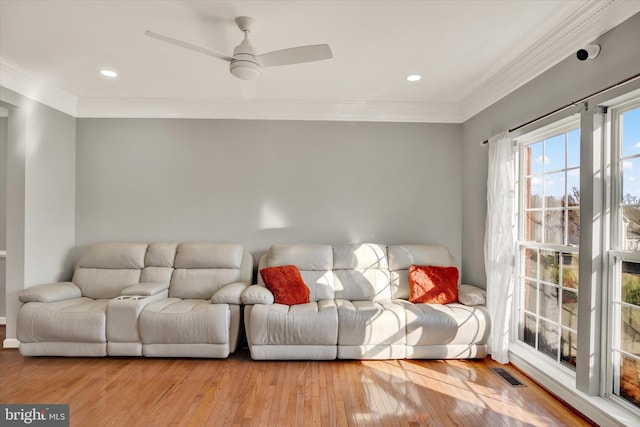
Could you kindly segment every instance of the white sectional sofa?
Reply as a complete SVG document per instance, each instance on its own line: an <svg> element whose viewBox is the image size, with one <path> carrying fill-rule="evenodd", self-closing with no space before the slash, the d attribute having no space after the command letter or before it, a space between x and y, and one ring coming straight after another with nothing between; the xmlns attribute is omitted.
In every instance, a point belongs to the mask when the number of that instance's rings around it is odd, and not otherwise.
<svg viewBox="0 0 640 427"><path fill-rule="evenodd" d="M226 357L238 346L241 327L241 292L251 284L253 257L236 244L200 243L135 243L103 242L89 246L78 262L71 282L45 284L25 289L19 297L23 304L18 313L17 334L21 354L29 356L48 355L71 356L107 356Z"/></svg>
<svg viewBox="0 0 640 427"><path fill-rule="evenodd" d="M409 303L409 269L411 265L456 266L447 248L427 245L380 245L376 244L316 245L294 245L274 245L260 258L258 268L293 265L297 267L304 282L310 288L310 303L287 305L274 303L274 295L265 285L259 273L257 283L243 291L242 300L245 305L245 328L252 358L257 360L274 359L392 359L413 358L417 359L480 358L486 356L489 322L483 290L470 285L458 285L458 301L447 304Z"/></svg>

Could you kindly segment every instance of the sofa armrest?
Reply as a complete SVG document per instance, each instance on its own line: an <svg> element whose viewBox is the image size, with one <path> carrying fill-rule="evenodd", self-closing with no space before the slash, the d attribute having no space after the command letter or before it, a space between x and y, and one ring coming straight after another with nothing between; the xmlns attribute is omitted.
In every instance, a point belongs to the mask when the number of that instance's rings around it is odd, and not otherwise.
<svg viewBox="0 0 640 427"><path fill-rule="evenodd" d="M214 304L235 304L239 305L242 303L241 296L243 292L249 285L244 282L236 282L226 285L214 293L210 301Z"/></svg>
<svg viewBox="0 0 640 427"><path fill-rule="evenodd" d="M130 286L121 291L121 295L126 296L126 295L147 296L152 296L157 294L169 288L169 283L155 282L142 282Z"/></svg>
<svg viewBox="0 0 640 427"><path fill-rule="evenodd" d="M458 301L463 304L469 306L486 305L486 291L476 286L467 284L460 284L458 290Z"/></svg>
<svg viewBox="0 0 640 427"><path fill-rule="evenodd" d="M39 285L28 288L22 291L19 296L19 300L24 303L31 302L42 302L46 303L65 300L82 297L82 292L78 286L71 282L58 282Z"/></svg>
<svg viewBox="0 0 640 427"><path fill-rule="evenodd" d="M247 287L242 294L242 302L247 305L259 304L270 305L274 304L275 298L272 292L270 291L264 286L260 284L256 284Z"/></svg>

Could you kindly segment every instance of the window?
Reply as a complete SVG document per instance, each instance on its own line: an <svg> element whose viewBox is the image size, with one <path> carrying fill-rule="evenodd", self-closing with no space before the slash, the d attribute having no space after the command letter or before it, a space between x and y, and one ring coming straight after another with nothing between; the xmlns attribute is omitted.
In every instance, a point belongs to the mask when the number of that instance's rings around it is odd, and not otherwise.
<svg viewBox="0 0 640 427"><path fill-rule="evenodd" d="M518 211L519 225L517 289L517 309L518 332L517 339L559 364L575 369L576 361L578 283L578 248L580 228L580 134L578 117L572 117L519 139L519 190Z"/></svg>
<svg viewBox="0 0 640 427"><path fill-rule="evenodd" d="M593 411L605 426L612 420L635 425L640 422L640 84L636 84L633 94L612 90L618 98L593 97L592 102L582 104L578 115L566 118L517 138L516 182L517 204L515 211L517 228L515 288L511 330L510 358L519 368L558 393L564 399L585 413Z"/></svg>
<svg viewBox="0 0 640 427"><path fill-rule="evenodd" d="M612 161L613 190L612 205L610 269L611 273L609 280L609 307L610 311L608 332L610 345L607 381L609 393L635 406L640 407L640 102L636 100L613 108L611 113L612 127Z"/></svg>

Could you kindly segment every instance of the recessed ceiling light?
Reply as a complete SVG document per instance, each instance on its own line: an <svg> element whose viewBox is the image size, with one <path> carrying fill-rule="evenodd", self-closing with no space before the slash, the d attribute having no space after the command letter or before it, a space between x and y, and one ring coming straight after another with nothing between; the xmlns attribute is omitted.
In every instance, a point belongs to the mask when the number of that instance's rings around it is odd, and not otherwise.
<svg viewBox="0 0 640 427"><path fill-rule="evenodd" d="M413 82L421 80L422 76L418 74L410 74L412 75L408 75L406 78L407 81Z"/></svg>
<svg viewBox="0 0 640 427"><path fill-rule="evenodd" d="M115 71L107 69L101 69L100 72L101 75L105 77L107 77L114 78L118 76L118 73Z"/></svg>

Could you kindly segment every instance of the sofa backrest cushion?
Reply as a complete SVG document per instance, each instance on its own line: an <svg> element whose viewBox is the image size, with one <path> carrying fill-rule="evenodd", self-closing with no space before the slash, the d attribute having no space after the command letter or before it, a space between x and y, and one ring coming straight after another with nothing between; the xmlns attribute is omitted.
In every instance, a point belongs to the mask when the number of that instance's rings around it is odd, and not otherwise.
<svg viewBox="0 0 640 427"><path fill-rule="evenodd" d="M334 299L333 260L333 251L332 246L328 245L312 244L280 244L282 245L272 245L266 255L266 267L282 266L289 265L295 265L300 271L301 276L310 291L310 301L317 301L325 299ZM262 278L258 276L258 282L263 284Z"/></svg>
<svg viewBox="0 0 640 427"><path fill-rule="evenodd" d="M352 301L366 301L386 299L391 299L390 276L387 255L387 249L384 245L361 243L363 244L349 244L337 245L333 247L334 263L334 279L335 297Z"/></svg>
<svg viewBox="0 0 640 427"><path fill-rule="evenodd" d="M140 282L170 283L174 268L174 264L178 243L149 243L145 258L145 266L141 275Z"/></svg>
<svg viewBox="0 0 640 427"><path fill-rule="evenodd" d="M168 296L185 299L210 299L215 292L226 285L240 280L240 272L244 255L242 246L238 244L230 244L200 242L182 243L178 245Z"/></svg>
<svg viewBox="0 0 640 427"><path fill-rule="evenodd" d="M456 266L455 261L447 247L431 245L390 245L387 249L391 279L391 290L392 298L403 299L409 300L409 269L411 265L440 266Z"/></svg>
<svg viewBox="0 0 640 427"><path fill-rule="evenodd" d="M83 296L96 299L110 299L118 296L124 288L139 283L147 249L147 243L101 242L91 245L85 250L77 264L72 280L81 290Z"/></svg>

